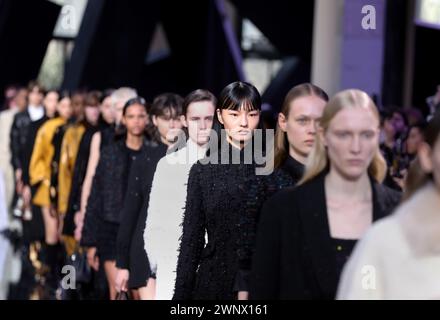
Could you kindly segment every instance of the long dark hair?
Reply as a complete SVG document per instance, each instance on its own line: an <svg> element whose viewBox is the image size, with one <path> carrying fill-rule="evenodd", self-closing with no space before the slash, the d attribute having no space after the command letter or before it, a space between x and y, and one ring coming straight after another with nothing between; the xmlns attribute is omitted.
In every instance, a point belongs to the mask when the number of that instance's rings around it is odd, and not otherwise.
<svg viewBox="0 0 440 320"><path fill-rule="evenodd" d="M433 181L433 175L429 174L422 170L420 163L418 158L415 159L410 166L406 180L406 186L403 198L405 200L409 199L412 195L430 181ZM427 145L432 149L433 149L440 135L440 110L435 113L434 117L430 120L424 131L424 140Z"/></svg>

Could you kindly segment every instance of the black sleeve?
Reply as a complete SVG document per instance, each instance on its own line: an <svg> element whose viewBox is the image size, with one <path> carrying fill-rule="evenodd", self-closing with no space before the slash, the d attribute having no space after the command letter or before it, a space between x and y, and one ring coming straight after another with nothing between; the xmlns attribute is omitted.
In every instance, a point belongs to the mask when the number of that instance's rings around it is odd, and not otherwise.
<svg viewBox="0 0 440 320"><path fill-rule="evenodd" d="M145 196L143 192L141 175L143 175L145 169L142 162L142 157L138 157L132 164L129 176L124 203L121 215L121 219L117 237L116 248L116 267L123 269L129 269L130 247L136 226Z"/></svg>
<svg viewBox="0 0 440 320"><path fill-rule="evenodd" d="M99 214L102 209L102 188L109 186L103 186L101 181L104 173L104 167L105 156L101 154L95 174L93 178L91 192L87 201L85 216L84 226L82 231L81 242L82 246L94 247L97 245L96 236L99 231L99 222L100 224Z"/></svg>
<svg viewBox="0 0 440 320"><path fill-rule="evenodd" d="M266 198L265 188L267 176L254 176L246 182L246 189L244 195L243 194L245 201L243 201L244 208L241 210L242 214L240 216L239 225L240 233L238 254L239 266L239 270L235 282L234 291L249 291L249 275L251 267L251 260L254 252L256 241L257 223L259 219L260 212Z"/></svg>
<svg viewBox="0 0 440 320"><path fill-rule="evenodd" d="M188 300L192 298L195 282L197 269L199 265L201 253L205 244L205 215L202 204L202 193L200 183L200 164L195 164L191 169L188 182L186 206L184 216L182 233L176 275L175 290L173 300Z"/></svg>
<svg viewBox="0 0 440 320"><path fill-rule="evenodd" d="M20 130L17 125L17 115L18 117L17 113L14 117L14 120L11 128L10 135L10 142L11 158L11 162L14 169L15 170L20 169L22 168L21 157L21 151L20 146L21 148L20 139Z"/></svg>
<svg viewBox="0 0 440 320"><path fill-rule="evenodd" d="M293 185L293 179L278 170L270 175L264 176L257 176L253 177L247 182L245 199L244 203L245 207L242 211L243 213L240 217L240 238L240 247L238 252L239 260L239 271L237 275L235 289L238 291L249 291L249 283L250 271L252 263L252 257L254 254L256 245L257 229L260 216L264 203L279 190Z"/></svg>
<svg viewBox="0 0 440 320"><path fill-rule="evenodd" d="M276 196L267 201L264 205L261 214L261 218L258 225L255 254L252 261L252 269L250 279L250 287L249 298L257 300L266 299L278 299L279 295L279 279L281 251L281 221L282 209L277 204L281 203Z"/></svg>
<svg viewBox="0 0 440 320"><path fill-rule="evenodd" d="M88 164L84 160L84 155L78 154L77 158L75 162L72 180L70 193L68 198L68 202L67 211L64 220L63 230L63 234L72 236L74 232L75 227L74 218L75 213L80 210L80 206L82 186L85 174L85 169L82 168ZM81 148L78 149L81 151Z"/></svg>

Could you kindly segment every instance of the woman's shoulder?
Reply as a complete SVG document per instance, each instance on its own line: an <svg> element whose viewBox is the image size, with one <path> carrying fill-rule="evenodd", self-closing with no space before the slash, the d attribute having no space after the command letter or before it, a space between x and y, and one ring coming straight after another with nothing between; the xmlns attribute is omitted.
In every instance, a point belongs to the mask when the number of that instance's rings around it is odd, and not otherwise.
<svg viewBox="0 0 440 320"><path fill-rule="evenodd" d="M57 118L49 119L44 122L39 129L39 132L44 133L48 133L55 132L56 129L60 126L64 124L65 122L62 118L58 117Z"/></svg>
<svg viewBox="0 0 440 320"><path fill-rule="evenodd" d="M124 151L125 145L125 141L123 140L117 140L119 141L114 141L104 146L100 152L100 158L109 158L117 156L123 153Z"/></svg>
<svg viewBox="0 0 440 320"><path fill-rule="evenodd" d="M68 126L65 132L64 137L68 137L67 139L73 138L79 135L81 135L85 133L86 131L86 129L84 125L82 124L76 124Z"/></svg>
<svg viewBox="0 0 440 320"><path fill-rule="evenodd" d="M58 127L60 125L64 124L66 122L63 118L59 117L58 117L47 120L44 124L43 127Z"/></svg>
<svg viewBox="0 0 440 320"><path fill-rule="evenodd" d="M402 193L398 191L379 183L375 182L375 186L377 198L377 200L379 204L388 208L391 210L398 206L401 201L402 197Z"/></svg>
<svg viewBox="0 0 440 320"><path fill-rule="evenodd" d="M292 186L281 189L268 198L264 204L263 210L266 210L280 212L288 210L288 211L292 211L293 206L297 203L298 195L297 187Z"/></svg>
<svg viewBox="0 0 440 320"><path fill-rule="evenodd" d="M162 143L158 143L147 139L144 139L142 151L142 155L147 158L152 158L158 161L163 157L166 155L168 146Z"/></svg>

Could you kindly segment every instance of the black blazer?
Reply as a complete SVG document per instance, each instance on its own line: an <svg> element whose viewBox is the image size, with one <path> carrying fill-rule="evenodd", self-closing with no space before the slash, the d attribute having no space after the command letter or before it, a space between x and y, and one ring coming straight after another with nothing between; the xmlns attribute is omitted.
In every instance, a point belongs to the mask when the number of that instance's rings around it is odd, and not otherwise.
<svg viewBox="0 0 440 320"><path fill-rule="evenodd" d="M150 270L147 256L144 247L143 233L147 217L147 211L151 186L156 167L159 160L166 155L167 150L167 146L163 144L154 145L150 142L152 145L144 147L144 153L134 161L131 168L128 183L127 192L121 214L122 218L117 237L116 253L116 267L124 269L130 269L130 274L129 287L137 287L145 285L148 278L144 280L143 285L137 285L131 280L136 280L141 278L150 276Z"/></svg>
<svg viewBox="0 0 440 320"><path fill-rule="evenodd" d="M184 216L181 242L176 273L174 300L232 300L236 298L236 290L241 291L241 278L246 278L244 274L248 268L249 254L254 243L248 239L254 232L255 216L248 211L247 204L247 193L249 189L255 182L256 163L248 164L220 164L220 160L239 152L242 160L244 154L233 147L230 154L218 153L219 164L210 163L204 164L200 161L193 165L190 171L188 181L186 206ZM205 246L205 230L208 236L208 242Z"/></svg>
<svg viewBox="0 0 440 320"><path fill-rule="evenodd" d="M332 244L327 213L324 182L326 173L325 171L312 180L296 188L292 187L287 188L276 194L265 203L257 233L257 244L252 266L250 289L250 299L334 299L341 271L337 268L335 252L332 248ZM372 188L373 204L373 222L391 213L400 200L400 193L379 184L370 178Z"/></svg>
<svg viewBox="0 0 440 320"><path fill-rule="evenodd" d="M22 179L25 184L29 186L29 165L37 133L40 128L48 118L45 114L40 120L32 121L30 117L29 112L26 110L15 114L10 133L10 138L11 160L14 170L22 169Z"/></svg>
<svg viewBox="0 0 440 320"><path fill-rule="evenodd" d="M100 221L104 221L116 224L120 224L122 217L122 210L127 189L128 179L130 172L131 161L129 151L125 143L125 139L121 139L107 145L101 152L95 174L93 178L91 192L87 202L86 212L83 233L82 231L81 245L90 247L96 245L96 235L99 230ZM145 151L146 147L153 143L145 139L143 145L138 154L140 157Z"/></svg>

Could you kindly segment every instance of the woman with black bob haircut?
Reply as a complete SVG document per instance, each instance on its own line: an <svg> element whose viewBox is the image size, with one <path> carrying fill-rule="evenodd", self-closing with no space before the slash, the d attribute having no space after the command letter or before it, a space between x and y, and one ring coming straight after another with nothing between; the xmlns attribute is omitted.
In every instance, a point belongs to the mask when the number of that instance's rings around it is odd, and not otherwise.
<svg viewBox="0 0 440 320"><path fill-rule="evenodd" d="M127 189L128 179L133 161L144 153L147 147L151 146L151 142L145 138L145 129L148 121L146 101L140 96L127 101L123 107L122 122L125 127L125 133L116 141L104 147L100 154L98 165L93 180L91 193L87 203L84 227L80 245L88 247L97 247L100 266L104 267L110 291L110 298L114 299L116 295L115 286L116 268L115 264L116 256L116 242L119 226L124 220L122 208Z"/></svg>
<svg viewBox="0 0 440 320"><path fill-rule="evenodd" d="M249 185L254 182L256 175L255 160L248 164L243 161L245 146L253 140L253 135L260 122L261 100L260 95L255 87L248 83L237 81L224 88L219 97L216 109L215 125L218 132L224 130L219 140L220 150L215 150L216 139L211 143L209 159L218 161L207 162L202 159L192 166L189 176L181 242L177 266L175 290L173 299L181 300L198 299L220 300L246 298L241 293L247 291L247 276L250 266L252 248L246 247L248 234L253 232L254 221L250 221L246 211L246 193ZM240 163L231 162L239 157ZM205 243L205 232L209 243Z"/></svg>

